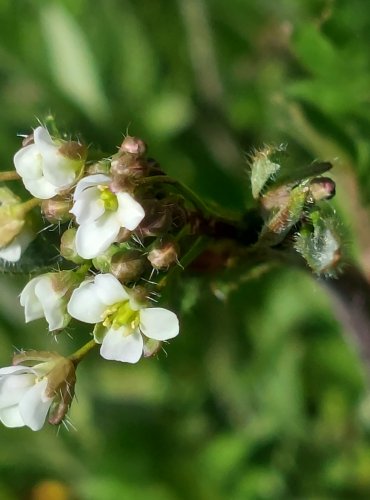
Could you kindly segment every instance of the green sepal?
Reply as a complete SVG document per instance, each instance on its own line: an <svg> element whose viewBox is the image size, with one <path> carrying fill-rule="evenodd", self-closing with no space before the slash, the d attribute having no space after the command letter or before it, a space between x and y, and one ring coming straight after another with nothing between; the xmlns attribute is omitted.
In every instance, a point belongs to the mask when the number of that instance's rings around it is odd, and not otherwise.
<svg viewBox="0 0 370 500"><path fill-rule="evenodd" d="M330 210L326 207L317 207L310 215L297 234L294 245L295 250L299 252L305 260L309 267L318 275L331 276L336 276L339 270L338 266L342 260L343 249L342 238L339 224L335 212Z"/></svg>
<svg viewBox="0 0 370 500"><path fill-rule="evenodd" d="M285 150L285 146L274 147L272 146L266 146L265 148L255 151L250 157L248 164L250 171L250 179L253 198L258 200L258 198L269 181L275 178L281 167L281 163L284 156L286 155Z"/></svg>

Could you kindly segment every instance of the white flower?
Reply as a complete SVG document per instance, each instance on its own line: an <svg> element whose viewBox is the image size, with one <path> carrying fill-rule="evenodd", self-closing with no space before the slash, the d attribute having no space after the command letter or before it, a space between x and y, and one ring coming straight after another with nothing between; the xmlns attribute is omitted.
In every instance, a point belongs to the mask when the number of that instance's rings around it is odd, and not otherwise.
<svg viewBox="0 0 370 500"><path fill-rule="evenodd" d="M74 388L76 380L75 371L75 366L72 360L51 352L23 351L13 357L13 366L0 368L0 420L6 427L18 427L27 426L35 431L41 429L49 412L49 422L53 424L59 424L66 414L74 395ZM38 362L33 366L26 366L20 363L32 364Z"/></svg>
<svg viewBox="0 0 370 500"><path fill-rule="evenodd" d="M26 226L9 244L0 249L0 258L9 262L13 262L14 263L19 261L22 255L32 241L35 237L35 233Z"/></svg>
<svg viewBox="0 0 370 500"><path fill-rule="evenodd" d="M34 196L41 199L48 199L53 197L57 194L73 185L76 181L83 167L84 162L81 156L81 145L72 142L68 143L60 141L54 141L46 128L40 126L33 131L34 143L28 145L20 149L14 156L14 163L16 171L20 175L27 190ZM74 145L74 149L71 147L68 155L62 152L68 153L66 145Z"/></svg>
<svg viewBox="0 0 370 500"><path fill-rule="evenodd" d="M158 341L168 340L178 335L179 331L179 324L176 314L164 308L139 308L137 304L132 301L126 290L112 274L102 274L96 276L94 281L86 281L74 290L68 305L68 311L71 316L81 321L92 324L97 323L95 330L95 340L101 344L100 354L106 359L135 363L142 357L145 339L152 339Z"/></svg>
<svg viewBox="0 0 370 500"><path fill-rule="evenodd" d="M40 430L44 423L48 412L53 401L53 398L47 396L46 391L48 382L47 378L40 378L41 374L37 366L33 367L21 366L12 366L0 369L0 419L3 424L8 427L18 427L27 426L35 431Z"/></svg>
<svg viewBox="0 0 370 500"><path fill-rule="evenodd" d="M25 309L25 317L26 323L39 318L45 317L49 325L49 330L52 331L62 329L68 324L70 317L67 312L68 293L73 286L75 277L72 271L63 271L58 273L47 273L32 279L25 287L21 293L20 298L20 303Z"/></svg>
<svg viewBox="0 0 370 500"><path fill-rule="evenodd" d="M116 239L121 228L135 230L146 214L141 205L127 192L112 193L108 187L112 180L109 176L102 174L95 174L84 178L79 181L74 192L74 204L71 212L76 216L76 221L79 225L76 236L76 249L78 254L85 259L95 258L106 250Z"/></svg>

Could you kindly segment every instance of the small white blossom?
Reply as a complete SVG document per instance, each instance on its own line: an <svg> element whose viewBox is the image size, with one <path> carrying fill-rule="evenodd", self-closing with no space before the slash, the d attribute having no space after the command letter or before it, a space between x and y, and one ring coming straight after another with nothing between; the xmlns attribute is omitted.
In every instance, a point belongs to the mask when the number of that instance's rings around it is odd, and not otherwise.
<svg viewBox="0 0 370 500"><path fill-rule="evenodd" d="M22 230L9 244L1 248L0 249L0 259L10 262L14 263L19 261L22 255L29 245L35 238L35 234L32 230L25 226Z"/></svg>
<svg viewBox="0 0 370 500"><path fill-rule="evenodd" d="M41 199L48 199L53 197L60 192L72 186L76 181L83 167L84 161L77 153L75 158L63 153L63 147L67 144L75 144L78 151L79 145L76 143L67 143L60 141L54 141L46 128L40 126L35 129L33 134L34 142L20 149L14 156L14 163L16 171L20 175L27 190L34 196Z"/></svg>
<svg viewBox="0 0 370 500"><path fill-rule="evenodd" d="M74 283L74 274L70 271L63 271L58 273L49 273L33 278L25 287L21 293L20 298L20 303L25 309L25 319L27 323L33 320L45 317L48 323L50 331L62 329L68 324L70 317L67 312L67 304L70 291Z"/></svg>
<svg viewBox="0 0 370 500"><path fill-rule="evenodd" d="M79 225L76 236L76 249L78 254L85 259L95 258L106 250L116 239L121 228L133 230L140 224L145 215L144 209L129 193L125 192L114 193L108 188L112 180L109 176L102 174L95 174L84 178L79 181L74 192L74 204L71 212L76 216L76 221Z"/></svg>
<svg viewBox="0 0 370 500"><path fill-rule="evenodd" d="M100 354L106 359L135 363L142 357L144 346L144 340L149 339L163 341L176 337L179 332L179 324L177 316L172 312L163 308L139 308L138 304L131 300L127 291L113 275L109 274L96 275L93 281L86 281L74 290L68 305L68 311L71 316L81 321L92 324L97 323L95 330L95 340L101 344Z"/></svg>
<svg viewBox="0 0 370 500"><path fill-rule="evenodd" d="M50 423L57 424L61 422L68 410L74 395L74 388L76 380L75 371L75 366L72 360L51 352L24 351L15 355L13 359L14 365L0 369L0 420L6 427L19 427L26 426L35 431L40 430L44 424L47 414ZM35 362L39 362L33 366L26 366Z"/></svg>
<svg viewBox="0 0 370 500"><path fill-rule="evenodd" d="M0 369L0 419L3 424L8 427L21 427L26 426L35 431L40 430L44 424L48 412L53 401L53 398L46 395L46 390L48 382L46 378L42 378L42 373L38 368L45 364L43 363L38 366L33 367L21 366L11 366Z"/></svg>

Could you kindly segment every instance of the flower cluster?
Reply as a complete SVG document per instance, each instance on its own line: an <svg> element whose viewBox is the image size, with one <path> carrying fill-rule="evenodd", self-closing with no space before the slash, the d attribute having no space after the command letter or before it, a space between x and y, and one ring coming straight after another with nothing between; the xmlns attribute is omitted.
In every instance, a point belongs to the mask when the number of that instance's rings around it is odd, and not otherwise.
<svg viewBox="0 0 370 500"><path fill-rule="evenodd" d="M0 420L9 427L27 426L34 430L41 428L48 414L50 423L58 423L64 418L72 400L76 365L93 346L100 345L100 355L105 359L133 363L158 352L162 342L178 336L179 324L176 314L162 307L153 306L151 300L157 301L160 295L160 281L171 266L178 262L179 246L175 238L187 224L187 216L180 197L166 192L158 181L166 177L154 161L145 157L146 146L140 139L126 137L117 153L109 158L102 158L98 161L89 159L89 151L83 144L60 137L52 137L45 127L39 126L23 141L23 146L14 156L15 171L12 178L22 180L25 189L34 197L24 203L7 188L0 188L0 259L11 262L20 262L31 250L39 229L43 229L43 224L58 225L61 235L59 246L58 271L52 269L31 279L20 294L20 302L24 309L26 322L42 318L46 319L49 331L56 335L65 329L73 319L92 325L92 340L69 358L63 358L53 353L36 353L15 356L12 367L0 369ZM159 282L153 281L153 272L158 276ZM35 209L40 208L38 217Z"/></svg>
<svg viewBox="0 0 370 500"><path fill-rule="evenodd" d="M14 156L14 171L0 173L0 180L19 180L30 198L24 201L8 188L0 187L0 268L31 272L33 276L19 296L27 322L44 318L54 337L72 326L75 320L90 325L91 338L69 357L62 357L55 353L33 351L16 354L11 367L0 369L0 420L8 427L27 426L34 430L41 429L47 417L51 424L63 422L73 398L76 366L92 348L99 347L101 358L133 364L160 351L161 344L179 335L179 322L175 313L161 306L180 270L192 264L192 269L212 270L230 268L235 278L237 266L249 275L252 266L273 259L307 267L320 276L335 276L342 261L342 240L335 213L327 204L335 193L335 183L323 174L331 168L331 163L319 162L294 170L284 166L285 148L267 146L251 156L249 164L252 193L257 205L243 214L233 215L205 203L192 191L164 173L157 162L146 156L146 144L138 138L126 136L116 153L108 157L81 144L39 126L23 142L23 146ZM246 278L240 272L240 283Z"/></svg>

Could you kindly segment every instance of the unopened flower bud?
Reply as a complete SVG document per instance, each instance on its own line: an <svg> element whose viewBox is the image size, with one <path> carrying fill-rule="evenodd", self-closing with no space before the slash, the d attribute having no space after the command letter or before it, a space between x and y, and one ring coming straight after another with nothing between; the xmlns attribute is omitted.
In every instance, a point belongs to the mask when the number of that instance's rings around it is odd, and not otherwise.
<svg viewBox="0 0 370 500"><path fill-rule="evenodd" d="M116 239L117 241L117 243L122 243L126 242L130 240L132 235L132 231L131 231L126 228L122 227L120 229Z"/></svg>
<svg viewBox="0 0 370 500"><path fill-rule="evenodd" d="M113 255L119 251L119 247L115 245L110 245L105 251L93 259L92 262L95 268L103 273L109 273L111 268L111 262Z"/></svg>
<svg viewBox="0 0 370 500"><path fill-rule="evenodd" d="M151 264L155 269L162 270L166 269L178 260L179 251L179 247L176 241L168 239L167 240L161 241L156 242L153 248L149 253L147 257Z"/></svg>
<svg viewBox="0 0 370 500"><path fill-rule="evenodd" d="M88 175L101 174L99 173L105 174L109 174L111 166L111 162L107 159L103 159L90 165L87 169L87 173Z"/></svg>
<svg viewBox="0 0 370 500"><path fill-rule="evenodd" d="M110 272L122 283L127 282L134 281L140 278L145 270L147 262L145 258L140 251L136 250L125 250L125 251L114 254L111 260Z"/></svg>
<svg viewBox="0 0 370 500"><path fill-rule="evenodd" d="M147 148L145 142L140 139L136 137L128 136L126 136L119 149L120 152L123 152L138 156L143 156L146 152Z"/></svg>
<svg viewBox="0 0 370 500"><path fill-rule="evenodd" d="M74 202L70 199L66 199L58 196L51 199L43 200L41 206L41 210L43 215L47 220L53 224L62 223L66 222L72 218L70 211Z"/></svg>
<svg viewBox="0 0 370 500"><path fill-rule="evenodd" d="M184 198L181 196L171 196L163 200L163 204L171 211L172 221L172 226L179 229L183 227L187 224L188 220L188 213L184 205Z"/></svg>
<svg viewBox="0 0 370 500"><path fill-rule="evenodd" d="M172 223L172 216L170 208L157 200L147 200L142 203L145 212L145 216L138 229L138 234L145 237L148 236L162 236L167 233Z"/></svg>
<svg viewBox="0 0 370 500"><path fill-rule="evenodd" d="M310 183L310 192L312 196L314 201L328 200L335 196L336 188L335 182L331 178L325 177L319 177L314 179Z"/></svg>
<svg viewBox="0 0 370 500"><path fill-rule="evenodd" d="M122 181L122 178L135 179L143 177L147 175L149 169L147 164L145 160L131 155L126 153L116 155L112 160L111 165L111 171L112 177Z"/></svg>
<svg viewBox="0 0 370 500"><path fill-rule="evenodd" d="M66 141L61 144L59 150L60 154L72 160L80 161L86 159L87 150L86 146L76 141Z"/></svg>
<svg viewBox="0 0 370 500"><path fill-rule="evenodd" d="M60 252L65 259L75 263L80 264L84 262L84 259L77 254L75 242L77 229L73 228L70 228L63 233L61 237Z"/></svg>

